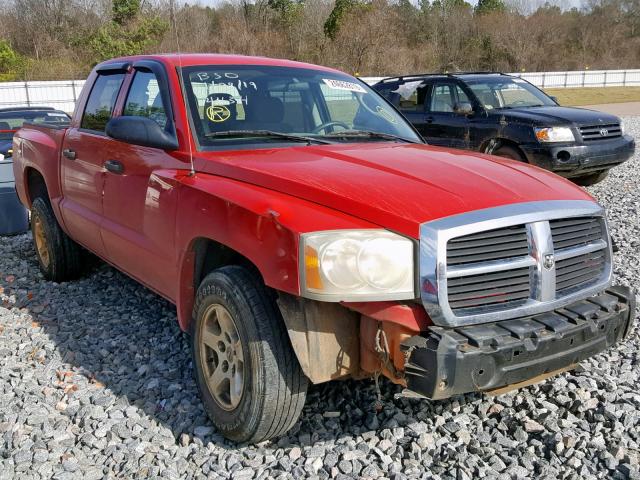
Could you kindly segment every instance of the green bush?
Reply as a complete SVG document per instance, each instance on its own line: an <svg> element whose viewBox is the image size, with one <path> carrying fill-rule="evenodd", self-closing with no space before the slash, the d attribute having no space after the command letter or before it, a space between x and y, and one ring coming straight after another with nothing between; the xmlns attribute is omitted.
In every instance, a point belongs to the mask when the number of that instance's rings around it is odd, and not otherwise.
<svg viewBox="0 0 640 480"><path fill-rule="evenodd" d="M21 58L19 54L15 52L7 41L3 39L0 39L0 81L12 81L17 79L18 75L18 70L21 62Z"/></svg>

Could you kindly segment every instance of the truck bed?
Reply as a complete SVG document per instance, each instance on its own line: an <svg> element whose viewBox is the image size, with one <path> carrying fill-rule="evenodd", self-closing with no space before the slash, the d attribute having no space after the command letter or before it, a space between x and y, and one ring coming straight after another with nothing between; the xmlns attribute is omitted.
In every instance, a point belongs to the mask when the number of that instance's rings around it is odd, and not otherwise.
<svg viewBox="0 0 640 480"><path fill-rule="evenodd" d="M30 123L26 123L14 136L14 144L13 167L18 195L25 205L30 205L30 200L26 194L28 178L24 176L28 174L31 167L41 172L46 181L46 186L55 210L61 197L59 164L61 155L62 144L68 127Z"/></svg>

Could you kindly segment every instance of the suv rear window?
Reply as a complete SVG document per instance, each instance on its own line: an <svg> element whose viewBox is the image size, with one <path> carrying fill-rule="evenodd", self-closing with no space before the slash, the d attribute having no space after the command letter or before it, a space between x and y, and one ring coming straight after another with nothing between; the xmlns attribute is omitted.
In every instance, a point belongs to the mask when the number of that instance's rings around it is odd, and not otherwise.
<svg viewBox="0 0 640 480"><path fill-rule="evenodd" d="M0 140L11 140L16 130L22 127L25 122L37 123L53 125L65 125L69 123L70 117L65 113L61 111L50 110L42 111L27 111L5 112L0 115Z"/></svg>
<svg viewBox="0 0 640 480"><path fill-rule="evenodd" d="M111 118L120 87L124 78L124 73L107 74L99 75L94 84L85 107L81 124L81 128L99 132L104 132L107 124Z"/></svg>

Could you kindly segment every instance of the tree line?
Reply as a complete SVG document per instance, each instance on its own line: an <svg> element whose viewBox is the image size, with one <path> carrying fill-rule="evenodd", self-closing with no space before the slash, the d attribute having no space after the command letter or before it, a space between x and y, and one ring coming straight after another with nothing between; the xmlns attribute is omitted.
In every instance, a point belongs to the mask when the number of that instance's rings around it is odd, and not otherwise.
<svg viewBox="0 0 640 480"><path fill-rule="evenodd" d="M527 71L640 68L640 0L585 0L579 8L569 0L547 2L520 0L480 0L474 5L461 0L231 0L211 6L185 4L184 0L0 0L0 81L84 78L94 64L114 56L174 51L230 53L286 58L331 66L359 75L388 75L412 72L433 72L469 70Z"/></svg>

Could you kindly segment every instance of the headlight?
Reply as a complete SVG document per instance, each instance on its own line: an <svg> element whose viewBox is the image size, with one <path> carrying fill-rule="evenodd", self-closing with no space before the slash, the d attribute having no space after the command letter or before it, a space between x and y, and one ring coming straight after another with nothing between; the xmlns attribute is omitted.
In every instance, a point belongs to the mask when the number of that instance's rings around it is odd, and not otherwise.
<svg viewBox="0 0 640 480"><path fill-rule="evenodd" d="M620 121L620 125L621 135L624 135L625 133L625 127L624 120L621 119Z"/></svg>
<svg viewBox="0 0 640 480"><path fill-rule="evenodd" d="M343 230L316 232L303 234L301 238L301 275L303 295L307 297L325 301L352 301L399 300L415 298L414 283L414 245L411 240L384 230L370 229L372 230Z"/></svg>
<svg viewBox="0 0 640 480"><path fill-rule="evenodd" d="M538 141L547 143L548 142L571 142L575 141L575 137L571 128L565 127L551 127L549 128L534 128L535 135Z"/></svg>

